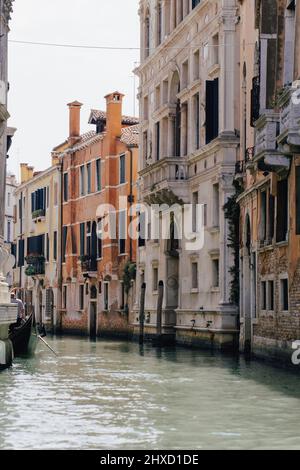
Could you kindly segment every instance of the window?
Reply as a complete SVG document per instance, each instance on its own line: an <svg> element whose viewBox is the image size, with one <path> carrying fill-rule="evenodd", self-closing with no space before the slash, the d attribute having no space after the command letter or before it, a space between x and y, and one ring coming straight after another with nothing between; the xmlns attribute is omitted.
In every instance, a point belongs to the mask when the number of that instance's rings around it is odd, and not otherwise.
<svg viewBox="0 0 300 470"><path fill-rule="evenodd" d="M45 211L46 207L46 203L47 197L46 192L46 188L41 188L31 194L31 209L32 213L36 212L37 211ZM21 207L21 213L23 212ZM21 206L20 204L19 207Z"/></svg>
<svg viewBox="0 0 300 470"><path fill-rule="evenodd" d="M102 187L102 183L101 178L102 175L101 170L101 159L97 159L99 160L96 160L96 185L97 191L101 191Z"/></svg>
<svg viewBox="0 0 300 470"><path fill-rule="evenodd" d="M63 254L62 261L65 262L66 260L66 253L67 237L67 228L65 225L63 228L63 234L62 238L63 244Z"/></svg>
<svg viewBox="0 0 300 470"><path fill-rule="evenodd" d="M146 19L145 20L145 58L148 58L150 53L150 16L148 12Z"/></svg>
<svg viewBox="0 0 300 470"><path fill-rule="evenodd" d="M286 178L285 180L279 181L277 187L277 221L276 236L277 242L287 241L288 227L288 212L289 214L288 205L288 182Z"/></svg>
<svg viewBox="0 0 300 470"><path fill-rule="evenodd" d="M280 284L280 289L281 307L281 311L288 311L289 309L289 286L288 279L281 279Z"/></svg>
<svg viewBox="0 0 300 470"><path fill-rule="evenodd" d="M183 89L187 88L189 81L189 62L187 61L185 61L182 66L182 87Z"/></svg>
<svg viewBox="0 0 300 470"><path fill-rule="evenodd" d="M63 297L62 306L65 311L67 308L67 286L63 286Z"/></svg>
<svg viewBox="0 0 300 470"><path fill-rule="evenodd" d="M68 186L69 182L68 173L64 173L63 177L64 189L63 187L64 202L67 202L68 200Z"/></svg>
<svg viewBox="0 0 300 470"><path fill-rule="evenodd" d="M198 204L199 200L198 196L198 192L194 192L192 196L192 229L193 233L196 233L198 230Z"/></svg>
<svg viewBox="0 0 300 470"><path fill-rule="evenodd" d="M220 201L219 184L214 184L213 187L213 226L215 227L219 227L220 207Z"/></svg>
<svg viewBox="0 0 300 470"><path fill-rule="evenodd" d="M23 267L25 263L25 257L24 253L25 247L25 241L23 240L19 240L18 245L18 267Z"/></svg>
<svg viewBox="0 0 300 470"><path fill-rule="evenodd" d="M91 163L88 163L86 169L87 167L87 193L90 194L91 194L92 190L91 185Z"/></svg>
<svg viewBox="0 0 300 470"><path fill-rule="evenodd" d="M212 38L211 57L211 65L215 65L219 63L219 35L217 34Z"/></svg>
<svg viewBox="0 0 300 470"><path fill-rule="evenodd" d="M153 292L157 292L158 290L158 281L159 283L158 278L158 269L159 268L155 267L153 269Z"/></svg>
<svg viewBox="0 0 300 470"><path fill-rule="evenodd" d="M160 122L157 122L155 125L156 143L156 160L158 161L160 158Z"/></svg>
<svg viewBox="0 0 300 470"><path fill-rule="evenodd" d="M54 206L57 206L58 204L58 185L55 181L54 186Z"/></svg>
<svg viewBox="0 0 300 470"><path fill-rule="evenodd" d="M213 288L219 288L219 261L220 260L216 259L212 261L213 277Z"/></svg>
<svg viewBox="0 0 300 470"><path fill-rule="evenodd" d="M192 0L192 9L193 9L199 4L201 0Z"/></svg>
<svg viewBox="0 0 300 470"><path fill-rule="evenodd" d="M162 98L163 104L166 104L168 101L168 80L164 80L162 86Z"/></svg>
<svg viewBox="0 0 300 470"><path fill-rule="evenodd" d="M84 286L82 283L79 287L79 310L84 310Z"/></svg>
<svg viewBox="0 0 300 470"><path fill-rule="evenodd" d="M80 226L80 255L83 256L85 255L85 223L81 223Z"/></svg>
<svg viewBox="0 0 300 470"><path fill-rule="evenodd" d="M144 131L146 132L143 132L143 152L144 160L145 162L148 158L148 131Z"/></svg>
<svg viewBox="0 0 300 470"><path fill-rule="evenodd" d="M156 87L155 92L155 106L157 110L160 106L161 102L161 90L160 85Z"/></svg>
<svg viewBox="0 0 300 470"><path fill-rule="evenodd" d="M192 289L198 289L198 264L197 262L193 262L192 265Z"/></svg>
<svg viewBox="0 0 300 470"><path fill-rule="evenodd" d="M121 155L120 158L120 184L124 184L126 182L126 178L125 161L125 155Z"/></svg>
<svg viewBox="0 0 300 470"><path fill-rule="evenodd" d="M84 165L83 165L81 166L80 167L80 196L84 196L85 194L85 172Z"/></svg>
<svg viewBox="0 0 300 470"><path fill-rule="evenodd" d="M57 258L57 231L54 231L53 238L53 258L56 262Z"/></svg>
<svg viewBox="0 0 300 470"><path fill-rule="evenodd" d="M148 120L149 116L149 101L148 96L145 96L143 102L143 108L144 108L143 110L144 120Z"/></svg>
<svg viewBox="0 0 300 470"><path fill-rule="evenodd" d="M194 80L198 80L200 76L200 53L198 49L193 55L193 78Z"/></svg>
<svg viewBox="0 0 300 470"><path fill-rule="evenodd" d="M9 191L7 194L7 206L10 207L11 203L11 194Z"/></svg>
<svg viewBox="0 0 300 470"><path fill-rule="evenodd" d="M206 144L210 143L214 139L218 136L219 132L219 82L218 78L212 81L206 81Z"/></svg>
<svg viewBox="0 0 300 470"><path fill-rule="evenodd" d="M126 250L126 234L127 230L126 229L127 222L126 218L127 212L126 210L124 211L120 211L119 214L119 253L121 254L125 254Z"/></svg>
<svg viewBox="0 0 300 470"><path fill-rule="evenodd" d="M296 235L300 235L300 166L297 166L296 169Z"/></svg>
<svg viewBox="0 0 300 470"><path fill-rule="evenodd" d="M208 208L207 204L203 204L203 226L206 227L207 227L208 221L208 213L207 208Z"/></svg>
<svg viewBox="0 0 300 470"><path fill-rule="evenodd" d="M163 23L162 6L161 1L159 1L157 11L157 45L160 45L162 41L162 35Z"/></svg>
<svg viewBox="0 0 300 470"><path fill-rule="evenodd" d="M264 280L262 283L261 281L261 309L265 311L267 308L267 284Z"/></svg>
<svg viewBox="0 0 300 470"><path fill-rule="evenodd" d="M98 251L97 255L98 259L102 259L103 255L103 248L102 239L103 233L102 235L103 227L103 223L102 219L99 219L98 222L97 230L98 244Z"/></svg>
<svg viewBox="0 0 300 470"><path fill-rule="evenodd" d="M260 198L260 229L261 235L260 237L262 241L266 240L267 228L267 195L265 190L260 192Z"/></svg>
<svg viewBox="0 0 300 470"><path fill-rule="evenodd" d="M12 221L8 220L7 225L7 242L10 243L11 239L11 222Z"/></svg>
<svg viewBox="0 0 300 470"><path fill-rule="evenodd" d="M104 285L104 310L106 310L106 312L109 308L109 286L108 282L105 282Z"/></svg>
<svg viewBox="0 0 300 470"><path fill-rule="evenodd" d="M274 311L274 281L268 281L268 310L270 311Z"/></svg>
<svg viewBox="0 0 300 470"><path fill-rule="evenodd" d="M46 205L47 209L49 208L50 200L50 190L49 185L46 189Z"/></svg>
<svg viewBox="0 0 300 470"><path fill-rule="evenodd" d="M47 262L49 262L50 256L50 240L48 232L46 235L46 258Z"/></svg>
<svg viewBox="0 0 300 470"><path fill-rule="evenodd" d="M195 146L195 150L199 149L200 145L200 97L198 92L193 98L194 114L194 126Z"/></svg>

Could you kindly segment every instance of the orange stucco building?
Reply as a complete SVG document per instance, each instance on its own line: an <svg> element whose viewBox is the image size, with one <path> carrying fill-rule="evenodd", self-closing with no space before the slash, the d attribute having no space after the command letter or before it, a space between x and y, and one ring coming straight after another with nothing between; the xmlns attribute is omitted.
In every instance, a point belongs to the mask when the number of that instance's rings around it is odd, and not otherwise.
<svg viewBox="0 0 300 470"><path fill-rule="evenodd" d="M112 333L128 334L128 313L132 295L124 285L124 267L130 263L134 266L136 255L136 242L128 238L124 239L120 234L125 226L125 219L129 223L129 215L125 210L136 201L137 164L138 152L138 119L122 115L122 107L123 95L117 91L106 96L106 111L91 110L89 123L97 128L84 134L80 133L80 115L82 104L76 101L68 105L70 119L68 140L53 150L53 158L60 160L62 165L61 262L60 297L60 313L57 324L63 332L86 334L93 336ZM107 218L108 212L116 223L116 232L105 238L100 235L108 230ZM104 210L105 205L112 206Z"/></svg>

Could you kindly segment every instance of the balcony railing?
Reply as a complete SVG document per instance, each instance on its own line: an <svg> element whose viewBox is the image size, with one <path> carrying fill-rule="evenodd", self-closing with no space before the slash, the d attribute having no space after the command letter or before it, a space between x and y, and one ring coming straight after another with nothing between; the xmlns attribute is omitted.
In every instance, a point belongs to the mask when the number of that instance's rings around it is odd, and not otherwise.
<svg viewBox="0 0 300 470"><path fill-rule="evenodd" d="M141 173L143 177L144 185L144 190L150 190L160 183L167 182L175 182L184 181L188 179L188 165L184 158L174 157L168 157L170 158L165 158L155 163L144 169Z"/></svg>
<svg viewBox="0 0 300 470"><path fill-rule="evenodd" d="M286 87L282 93L279 102L281 108L280 119L280 136L279 140L283 142L286 138L290 145L300 146L300 135L299 131L300 113L300 81L295 83L294 87Z"/></svg>
<svg viewBox="0 0 300 470"><path fill-rule="evenodd" d="M90 256L86 255L88 256L82 256L80 260L81 262L81 268L83 273L93 272L97 272L98 268L97 263L97 257L95 256Z"/></svg>
<svg viewBox="0 0 300 470"><path fill-rule="evenodd" d="M278 146L277 141L277 137L279 134L279 114L272 111L266 111L265 114L260 117L256 124L256 157L265 152L271 151L273 152L277 150Z"/></svg>
<svg viewBox="0 0 300 470"><path fill-rule="evenodd" d="M45 209L39 209L32 212L32 219L35 220L39 218L45 217Z"/></svg>
<svg viewBox="0 0 300 470"><path fill-rule="evenodd" d="M45 260L44 256L40 255L30 255L26 257L26 259L27 267L24 273L28 276L44 275L45 273Z"/></svg>

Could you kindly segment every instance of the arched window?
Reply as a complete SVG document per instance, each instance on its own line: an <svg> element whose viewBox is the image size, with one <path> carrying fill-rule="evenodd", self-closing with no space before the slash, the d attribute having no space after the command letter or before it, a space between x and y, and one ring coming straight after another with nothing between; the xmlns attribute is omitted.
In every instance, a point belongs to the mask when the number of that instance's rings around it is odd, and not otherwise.
<svg viewBox="0 0 300 470"><path fill-rule="evenodd" d="M174 124L173 133L173 148L172 150L173 156L180 156L181 144L181 105L180 100L176 97L180 91L180 80L178 70L173 75L170 87L170 105L176 105Z"/></svg>
<svg viewBox="0 0 300 470"><path fill-rule="evenodd" d="M145 40L144 39L145 58L148 58L150 54L150 13L148 9L145 16L144 24L144 28Z"/></svg>
<svg viewBox="0 0 300 470"><path fill-rule="evenodd" d="M157 4L157 45L158 47L161 43L163 38L162 39L163 27L163 19L162 4L161 0L159 0Z"/></svg>

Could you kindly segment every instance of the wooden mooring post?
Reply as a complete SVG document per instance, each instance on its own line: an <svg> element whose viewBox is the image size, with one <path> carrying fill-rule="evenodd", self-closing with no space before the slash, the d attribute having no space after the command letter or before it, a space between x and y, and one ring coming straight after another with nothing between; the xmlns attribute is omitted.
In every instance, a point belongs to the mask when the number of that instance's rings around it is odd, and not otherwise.
<svg viewBox="0 0 300 470"><path fill-rule="evenodd" d="M139 344L144 344L144 333L145 313L145 299L146 287L146 283L143 283L141 287L140 307L139 320L140 325L139 340Z"/></svg>

